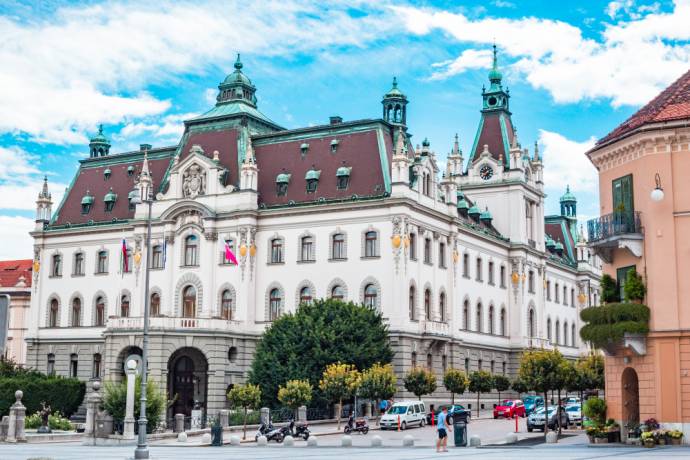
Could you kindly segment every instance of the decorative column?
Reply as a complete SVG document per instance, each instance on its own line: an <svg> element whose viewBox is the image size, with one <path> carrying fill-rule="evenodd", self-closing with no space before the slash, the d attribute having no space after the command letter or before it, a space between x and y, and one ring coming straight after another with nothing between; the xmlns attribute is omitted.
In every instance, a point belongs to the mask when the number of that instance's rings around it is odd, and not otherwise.
<svg viewBox="0 0 690 460"><path fill-rule="evenodd" d="M95 434L95 423L97 414L102 401L102 397L99 392L100 386L100 381L94 381L92 385L93 392L91 393L87 399L87 410L85 428L84 434L87 436Z"/></svg>
<svg viewBox="0 0 690 460"><path fill-rule="evenodd" d="M15 393L16 402L10 407L9 424L6 442L26 442L26 438L24 428L26 407L20 402L23 397L23 392L18 389Z"/></svg>
<svg viewBox="0 0 690 460"><path fill-rule="evenodd" d="M124 439L135 439L134 428L135 421L134 414L135 381L137 364L137 362L132 359L127 362L127 367L126 371L127 379L126 409L125 414L123 436Z"/></svg>

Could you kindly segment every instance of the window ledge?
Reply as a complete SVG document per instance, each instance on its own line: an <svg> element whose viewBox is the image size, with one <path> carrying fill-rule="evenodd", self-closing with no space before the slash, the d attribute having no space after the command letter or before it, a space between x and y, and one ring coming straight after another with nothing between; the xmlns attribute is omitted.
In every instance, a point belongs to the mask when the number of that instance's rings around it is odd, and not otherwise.
<svg viewBox="0 0 690 460"><path fill-rule="evenodd" d="M94 275L97 276L104 276L109 274L109 272L105 271L107 272L95 272Z"/></svg>
<svg viewBox="0 0 690 460"><path fill-rule="evenodd" d="M380 255L376 255L374 256L362 256L361 258L362 260L373 259L380 259Z"/></svg>
<svg viewBox="0 0 690 460"><path fill-rule="evenodd" d="M72 274L71 277L84 277L85 275L84 273L81 273L77 274Z"/></svg>
<svg viewBox="0 0 690 460"><path fill-rule="evenodd" d="M466 279L470 279L470 276L463 274L462 277Z"/></svg>
<svg viewBox="0 0 690 460"><path fill-rule="evenodd" d="M281 262L267 262L267 265L283 265L286 263L283 261L279 261Z"/></svg>
<svg viewBox="0 0 690 460"><path fill-rule="evenodd" d="M429 266L433 266L433 263L430 261L424 261L424 264Z"/></svg>
<svg viewBox="0 0 690 460"><path fill-rule="evenodd" d="M160 270L164 270L164 267L149 267L149 270L156 270L156 271Z"/></svg>
<svg viewBox="0 0 690 460"><path fill-rule="evenodd" d="M56 278L62 278L62 275L49 275L50 280L51 279Z"/></svg>
<svg viewBox="0 0 690 460"><path fill-rule="evenodd" d="M416 261L415 262L418 260L417 257L410 257L411 262L412 261Z"/></svg>
<svg viewBox="0 0 690 460"><path fill-rule="evenodd" d="M439 268L442 269L447 269L447 266L443 265L439 265Z"/></svg>
<svg viewBox="0 0 690 460"><path fill-rule="evenodd" d="M197 264L193 265L190 265L184 264L179 266L181 267L179 268L198 268L201 266Z"/></svg>
<svg viewBox="0 0 690 460"><path fill-rule="evenodd" d="M329 258L328 261L331 262L345 262L349 259L345 258Z"/></svg>
<svg viewBox="0 0 690 460"><path fill-rule="evenodd" d="M300 264L309 264L314 263L316 262L315 258L314 260L298 260L297 263Z"/></svg>

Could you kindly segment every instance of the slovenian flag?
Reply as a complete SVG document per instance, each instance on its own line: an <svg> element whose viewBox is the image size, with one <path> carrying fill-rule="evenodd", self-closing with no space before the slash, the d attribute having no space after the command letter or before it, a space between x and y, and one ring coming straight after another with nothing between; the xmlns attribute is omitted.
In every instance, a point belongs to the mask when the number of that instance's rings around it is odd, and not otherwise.
<svg viewBox="0 0 690 460"><path fill-rule="evenodd" d="M123 272L129 272L128 259L126 241L124 238L122 241L122 252L123 268Z"/></svg>
<svg viewBox="0 0 690 460"><path fill-rule="evenodd" d="M229 241L226 240L224 243L225 259L225 260L230 262L238 266L238 262L233 252L231 251Z"/></svg>

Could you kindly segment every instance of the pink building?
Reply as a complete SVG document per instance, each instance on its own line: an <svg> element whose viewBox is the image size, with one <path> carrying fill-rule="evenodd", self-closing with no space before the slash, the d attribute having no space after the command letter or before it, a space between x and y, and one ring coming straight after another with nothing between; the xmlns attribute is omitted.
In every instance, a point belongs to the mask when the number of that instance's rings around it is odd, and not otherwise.
<svg viewBox="0 0 690 460"><path fill-rule="evenodd" d="M627 336L617 348L610 350L606 360L606 393L609 416L626 424L654 417L666 427L684 430L686 443L690 434L690 70L626 121L598 142L587 154L599 172L601 216L589 222L589 241L605 262L604 271L612 276L622 290L627 271L634 268L643 278L647 287L645 303L651 309L650 332L645 336Z"/></svg>
<svg viewBox="0 0 690 460"><path fill-rule="evenodd" d="M24 339L27 326L27 318L30 305L32 273L32 260L12 260L10 261L0 261L0 295L8 295L10 300L9 304L7 340L4 346L4 356L12 359L23 365L26 361L26 346Z"/></svg>

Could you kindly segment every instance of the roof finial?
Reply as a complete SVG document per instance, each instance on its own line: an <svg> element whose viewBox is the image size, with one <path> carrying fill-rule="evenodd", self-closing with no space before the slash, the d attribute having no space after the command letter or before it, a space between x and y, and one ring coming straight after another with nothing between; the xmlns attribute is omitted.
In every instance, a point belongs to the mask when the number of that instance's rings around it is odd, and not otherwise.
<svg viewBox="0 0 690 460"><path fill-rule="evenodd" d="M534 146L534 160L539 160L539 152L538 141L535 141Z"/></svg>
<svg viewBox="0 0 690 460"><path fill-rule="evenodd" d="M240 70L242 69L243 65L240 59L240 53L237 53L237 56L236 61L234 65L235 69Z"/></svg>
<svg viewBox="0 0 690 460"><path fill-rule="evenodd" d="M397 88L397 78L395 75L393 78L393 88Z"/></svg>
<svg viewBox="0 0 690 460"><path fill-rule="evenodd" d="M99 129L98 134L101 135L103 134L103 124L99 124Z"/></svg>

